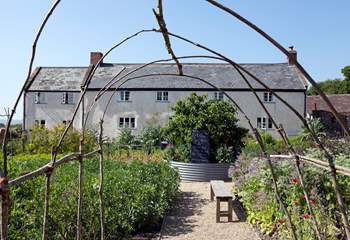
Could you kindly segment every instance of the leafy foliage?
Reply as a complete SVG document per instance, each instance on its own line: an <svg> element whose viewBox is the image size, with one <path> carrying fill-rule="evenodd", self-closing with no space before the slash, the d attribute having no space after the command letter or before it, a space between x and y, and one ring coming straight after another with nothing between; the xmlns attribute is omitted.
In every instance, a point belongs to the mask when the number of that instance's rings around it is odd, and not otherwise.
<svg viewBox="0 0 350 240"><path fill-rule="evenodd" d="M116 144L121 145L130 145L134 144L135 140L135 136L131 134L133 133L132 132L130 128L122 128L122 129L119 136L115 139Z"/></svg>
<svg viewBox="0 0 350 240"><path fill-rule="evenodd" d="M58 125L52 129L45 128L39 125L36 125L31 129L29 141L28 145L28 149L30 153L50 153L52 149L58 142L61 136L64 131L66 126L62 124L63 125ZM73 128L70 128L67 133L59 150L59 152L63 153L68 152L76 152L79 150L80 136L80 132ZM96 145L96 137L94 131L89 130L85 132L84 141L84 151L91 151Z"/></svg>
<svg viewBox="0 0 350 240"><path fill-rule="evenodd" d="M165 158L166 160L171 161L186 162L190 162L191 158L191 145L189 144L181 144L183 145L172 146L166 149Z"/></svg>
<svg viewBox="0 0 350 240"><path fill-rule="evenodd" d="M345 78L345 80L350 80L350 66L345 66L347 67L344 67L341 71Z"/></svg>
<svg viewBox="0 0 350 240"><path fill-rule="evenodd" d="M161 127L158 125L146 125L142 130L140 138L142 143L147 146L159 146L161 142L162 138L162 136Z"/></svg>
<svg viewBox="0 0 350 240"><path fill-rule="evenodd" d="M318 138L322 138L326 136L326 134L324 131L324 127L322 124L322 123L319 118L315 118L310 121L309 122L308 124L311 130L315 133ZM310 132L305 128L304 128L300 135L302 140L305 141L310 141L312 136Z"/></svg>
<svg viewBox="0 0 350 240"><path fill-rule="evenodd" d="M162 138L162 131L160 126L159 125L147 124L142 130L140 138L141 142L149 155L151 153L153 148L156 147L160 147Z"/></svg>
<svg viewBox="0 0 350 240"><path fill-rule="evenodd" d="M158 225L167 210L171 208L178 194L179 176L165 161L144 163L139 161L129 163L110 160L105 160L105 184L104 189L106 230L106 239L119 239L138 232L153 228ZM50 239L75 239L75 234L78 179L78 165L75 161L57 168L52 177L52 184L49 221ZM13 202L10 224L11 239L40 239L42 228L44 181L44 177L38 177L26 182L18 187L14 187L10 194ZM98 216L98 178L99 168L96 159L85 160L83 212L83 239L98 239L100 228ZM10 167L11 179L49 162L49 155L22 155L12 159Z"/></svg>
<svg viewBox="0 0 350 240"><path fill-rule="evenodd" d="M235 154L231 147L227 147L227 145L223 144L217 148L216 155L215 153L216 162L221 163L233 163L235 159Z"/></svg>
<svg viewBox="0 0 350 240"><path fill-rule="evenodd" d="M328 80L318 83L319 87L324 93L329 94L349 94L350 92L350 66L345 66L341 71L344 76L344 80L340 79ZM318 94L314 88L315 87L311 87L308 91L309 96L310 95L318 95Z"/></svg>
<svg viewBox="0 0 350 240"><path fill-rule="evenodd" d="M233 105L226 101L218 100L208 100L207 95L198 95L194 93L185 99L178 101L173 108L174 114L165 128L165 133L175 145L181 145L190 144L192 140L192 133L193 129L197 129L208 130L211 142L212 152L215 153L218 147L224 144L228 147L231 147L235 157L239 153L241 148L243 145L242 138L246 135L247 130L238 126L238 120L236 116L236 110Z"/></svg>
<svg viewBox="0 0 350 240"><path fill-rule="evenodd" d="M274 139L270 134L266 132L262 132L261 135L263 140L265 144L266 149L269 154L288 154L289 150L285 145L282 139ZM298 153L303 153L306 148L312 146L309 136L305 130L305 133L301 133L298 135L289 137L289 141L294 148ZM255 138L249 137L244 139L244 147L242 151L244 158L251 158L260 156L261 154L260 146L259 145Z"/></svg>
<svg viewBox="0 0 350 240"><path fill-rule="evenodd" d="M247 218L250 223L258 225L263 233L270 235L278 234L281 239L290 239L291 237L286 225L286 220L282 211L274 195L271 180L271 175L264 162L258 159L242 159L235 164L234 178L235 186L234 190L239 196L242 203L247 211ZM310 192L312 206L313 206L316 218L320 224L321 231L327 236L326 239L339 239L334 236L342 234L340 214L337 208L335 193L329 175L327 171L323 171L311 165L302 164L301 168L304 175L304 181ZM283 199L292 215L292 219L297 228L299 239L314 239L314 233L312 228L311 217L306 205L306 201L293 162L289 160L284 161L279 160L274 163L275 172L278 178L278 187ZM342 175L338 175L338 179L340 186L340 190L343 194L347 208L350 208L350 179ZM349 163L349 155L339 154L336 157L336 163L345 166ZM324 159L320 151L313 149L309 149L306 155L320 159Z"/></svg>

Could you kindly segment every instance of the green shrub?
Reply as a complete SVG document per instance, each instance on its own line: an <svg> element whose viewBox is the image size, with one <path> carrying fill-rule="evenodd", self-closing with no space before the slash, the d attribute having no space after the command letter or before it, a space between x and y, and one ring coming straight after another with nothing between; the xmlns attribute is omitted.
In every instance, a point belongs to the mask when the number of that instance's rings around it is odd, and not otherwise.
<svg viewBox="0 0 350 240"><path fill-rule="evenodd" d="M130 128L122 128L122 129L119 135L115 140L115 143L118 145L130 145L134 144L135 140L135 136L131 134L133 133L132 132Z"/></svg>
<svg viewBox="0 0 350 240"><path fill-rule="evenodd" d="M224 144L217 148L216 155L215 153L216 162L221 163L226 163L230 164L235 162L235 154L233 150L232 151L232 147L228 147Z"/></svg>
<svg viewBox="0 0 350 240"><path fill-rule="evenodd" d="M285 146L284 141L280 138L274 139L270 134L266 132L262 132L261 135L263 140L265 144L266 149L269 154L288 154L289 150L287 146ZM261 155L261 150L259 145L255 138L250 137L244 139L244 146L242 150L243 156L246 158L252 158L257 157ZM288 138L290 143L293 147L296 152L303 154L305 150L312 145L308 139L304 137L304 133L300 133L300 134L295 136L291 136Z"/></svg>
<svg viewBox="0 0 350 240"><path fill-rule="evenodd" d="M251 138L246 138L244 142L244 146L242 150L242 154L244 158L249 159L253 159L251 158L257 157L261 155L261 151L260 147L258 143L255 139Z"/></svg>
<svg viewBox="0 0 350 240"><path fill-rule="evenodd" d="M160 147L162 139L162 131L160 126L158 125L148 124L150 125L146 125L142 130L140 138L141 142L148 154L150 154L151 153L153 148L158 147Z"/></svg>
<svg viewBox="0 0 350 240"><path fill-rule="evenodd" d="M159 146L162 139L161 127L158 125L146 125L142 130L140 138L142 143L143 144L149 146Z"/></svg>
<svg viewBox="0 0 350 240"><path fill-rule="evenodd" d="M183 144L185 145L172 146L166 149L165 154L165 159L169 161L186 162L190 162L191 158L191 145L189 144Z"/></svg>
<svg viewBox="0 0 350 240"><path fill-rule="evenodd" d="M52 129L45 128L39 125L35 125L31 130L28 145L28 149L30 153L50 153L53 147L57 145L66 127L67 126L63 125L58 125ZM67 133L59 149L59 153L76 152L79 150L80 138L80 132L73 128L70 128ZM95 133L91 130L86 130L84 137L84 151L88 152L92 150L96 147L96 138Z"/></svg>
<svg viewBox="0 0 350 240"><path fill-rule="evenodd" d="M272 145L276 143L275 139L273 138L271 134L265 131L261 131L260 134L262 139L264 143L264 144L268 145Z"/></svg>
<svg viewBox="0 0 350 240"><path fill-rule="evenodd" d="M48 128L42 127L38 125L34 125L31 130L30 135L30 139L28 144L28 148L31 153L49 153L51 150L52 146L50 145L49 136L50 132Z"/></svg>
<svg viewBox="0 0 350 240"><path fill-rule="evenodd" d="M151 229L158 225L168 209L172 207L178 193L179 179L177 172L170 167L166 161L145 163L138 161L128 163L116 161L105 160L105 180L104 191L106 239L118 239L143 230ZM75 225L76 225L78 165L75 161L59 167L54 173L52 177L49 226L50 234L50 239L74 239L76 232ZM13 202L10 223L10 233L11 239L40 239L43 210L44 177L38 177L26 182L18 187L14 187L11 192L11 198ZM83 220L83 239L97 239L100 233L98 199L98 176L99 168L97 159L85 159L84 164L84 177ZM35 156L21 156L11 161L10 171L12 178L34 169L48 162L49 155L39 155ZM33 160L24 160L28 158Z"/></svg>
<svg viewBox="0 0 350 240"><path fill-rule="evenodd" d="M243 145L242 138L247 134L247 130L238 126L238 121L236 113L236 107L227 101L217 100L208 100L207 95L198 95L194 93L183 100L178 101L172 109L175 112L171 119L164 128L164 132L174 145L180 145L191 144L192 140L192 131L195 129L207 130L209 134L211 147L211 152L215 153L222 143L232 148L235 158L240 152ZM213 156L211 158L215 163L215 157Z"/></svg>
<svg viewBox="0 0 350 240"><path fill-rule="evenodd" d="M319 118L315 118L308 122L308 124L310 129L316 134L318 138L323 138L327 135L326 134L324 131L324 127L320 119ZM301 137L303 141L310 141L312 140L312 136L308 129L304 128L302 132L300 133L300 137Z"/></svg>

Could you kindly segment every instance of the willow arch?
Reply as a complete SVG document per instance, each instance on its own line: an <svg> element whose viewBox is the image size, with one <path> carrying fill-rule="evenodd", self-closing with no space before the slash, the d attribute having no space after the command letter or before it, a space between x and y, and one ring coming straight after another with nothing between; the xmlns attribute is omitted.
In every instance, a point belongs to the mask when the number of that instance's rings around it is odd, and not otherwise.
<svg viewBox="0 0 350 240"><path fill-rule="evenodd" d="M69 155L57 160L57 151L61 144L71 124L67 126L59 141L52 151L52 155L51 162L40 169L36 170L35 174L31 173L23 178L8 181L7 164L7 155L6 150L8 137L7 133L20 98L25 88L30 81L30 77L35 56L36 45L43 29L46 23L61 0L57 0L45 18L34 41L32 56L29 65L28 75L25 83L22 88L12 111L6 128L6 132L3 143L3 173L1 170L1 182L0 182L2 198L2 231L1 233L2 239L8 239L9 196L9 187L20 183L38 174L46 174L46 180L45 207L43 219L43 239L47 239L48 235L47 231L47 222L49 205L50 179L51 174L57 166L71 160L79 159L79 192L77 226L77 239L81 239L81 218L83 179L83 158L92 154L100 153L100 163L103 163L102 139L103 133L103 118L101 119L99 141L99 149L90 153L83 153L82 148L84 141L84 133L83 131L80 143L81 148L79 153ZM84 80L84 85L72 119L72 121L75 117L94 74L102 61L109 53L122 44L130 39L147 32L157 32L163 35L166 47L173 60L177 63L179 73L175 76L193 78L205 82L206 80L184 74L181 68L181 64L172 49L170 43L170 36L180 39L188 43L203 49L217 56L209 56L209 58L226 61L237 71L246 82L260 105L261 105L253 87L249 83L242 72L246 73L253 78L257 82L261 81L232 60L217 52L183 37L169 32L168 33L162 12L162 1L159 0L158 5L159 12L153 11L159 24L159 29L154 29L142 30L128 37L111 48L95 66L90 66L87 74ZM322 151L324 151L327 157L339 206L341 211L346 234L348 239L350 239L350 230L345 207L337 183L333 156L324 147L322 143L315 134L309 127L305 119L299 113L299 118L310 132L314 140ZM261 34L285 54L288 55L288 51L279 44L255 25L250 22L231 10L213 0L206 0L210 3L236 17ZM248 117L247 120L251 127L263 153L268 162L272 175L274 175L273 166L270 157L267 153L259 132L252 126ZM298 157L293 151L293 146L289 143L288 138L282 126L278 126L277 122L273 121L274 126L295 158L298 163ZM335 109L324 94L320 92L321 95L332 110L334 114L348 135L350 131L339 118ZM296 66L301 70L310 83L318 89L316 84L311 77L297 61ZM281 98L277 97L273 90L263 85L265 89L271 92L288 107L288 103ZM297 239L293 223L289 221L293 238ZM103 164L101 164L101 180L100 190L103 186ZM317 229L317 222L314 222L316 235L320 240L320 236ZM101 217L101 229L103 229L103 216ZM268 110L262 106L265 112L270 116ZM276 184L276 194L278 199L278 190ZM97 99L105 93L101 92ZM281 204L283 205L283 200L279 199ZM101 239L104 237L102 230ZM211 87L221 90L215 86ZM288 210L285 211L288 217ZM291 108L294 113L298 113ZM112 86L106 86L107 89ZM228 97L234 103L233 99ZM125 80L132 80L130 78Z"/></svg>

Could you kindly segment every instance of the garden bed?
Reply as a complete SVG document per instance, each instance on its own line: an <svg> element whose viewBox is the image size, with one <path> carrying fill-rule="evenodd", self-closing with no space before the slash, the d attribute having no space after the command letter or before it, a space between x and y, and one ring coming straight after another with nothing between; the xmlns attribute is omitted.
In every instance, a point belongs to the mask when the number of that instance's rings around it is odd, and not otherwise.
<svg viewBox="0 0 350 240"><path fill-rule="evenodd" d="M104 163L105 169L104 201L105 205L105 233L108 239L134 238L138 239L157 235L166 212L173 207L178 195L179 178L177 172L165 161L150 161L146 163L138 161L125 162L105 159ZM74 239L76 218L78 166L77 162L71 162L56 169L52 176L51 191L50 216L49 227L51 234L51 239ZM11 192L12 206L12 216L10 222L11 239L39 239L41 235L45 179L41 177L36 177L18 187L14 187ZM84 160L85 169L84 173L83 224L83 239L95 239L100 233L98 206L99 165L95 158ZM10 165L12 179L22 174L45 164L50 161L50 155L23 155L12 157Z"/></svg>
<svg viewBox="0 0 350 240"><path fill-rule="evenodd" d="M230 181L229 175L228 173L231 166L230 164L218 163L191 163L179 162L171 161L170 163L172 167L176 168L179 171L180 179L184 181L205 182L212 180L219 180Z"/></svg>

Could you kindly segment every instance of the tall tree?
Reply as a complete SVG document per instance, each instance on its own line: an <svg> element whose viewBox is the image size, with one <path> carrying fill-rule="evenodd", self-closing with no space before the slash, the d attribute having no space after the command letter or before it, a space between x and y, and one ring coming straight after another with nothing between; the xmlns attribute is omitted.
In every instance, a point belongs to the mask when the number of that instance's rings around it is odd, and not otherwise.
<svg viewBox="0 0 350 240"><path fill-rule="evenodd" d="M207 95L198 95L194 93L185 99L178 101L172 109L174 114L166 126L164 130L165 135L176 145L190 144L192 140L192 133L193 129L198 129L207 130L210 136L212 152L216 152L219 147L224 144L228 147L231 147L236 154L238 154L243 144L242 138L247 134L247 130L239 126L235 107L227 101L221 100L209 100Z"/></svg>
<svg viewBox="0 0 350 240"><path fill-rule="evenodd" d="M350 80L350 66L345 66L347 67L344 67L341 71L345 78L345 80Z"/></svg>
<svg viewBox="0 0 350 240"><path fill-rule="evenodd" d="M345 66L341 71L344 76L344 79L340 79L328 80L318 83L321 90L327 94L350 94L350 66ZM313 86L308 91L308 95L318 95Z"/></svg>

